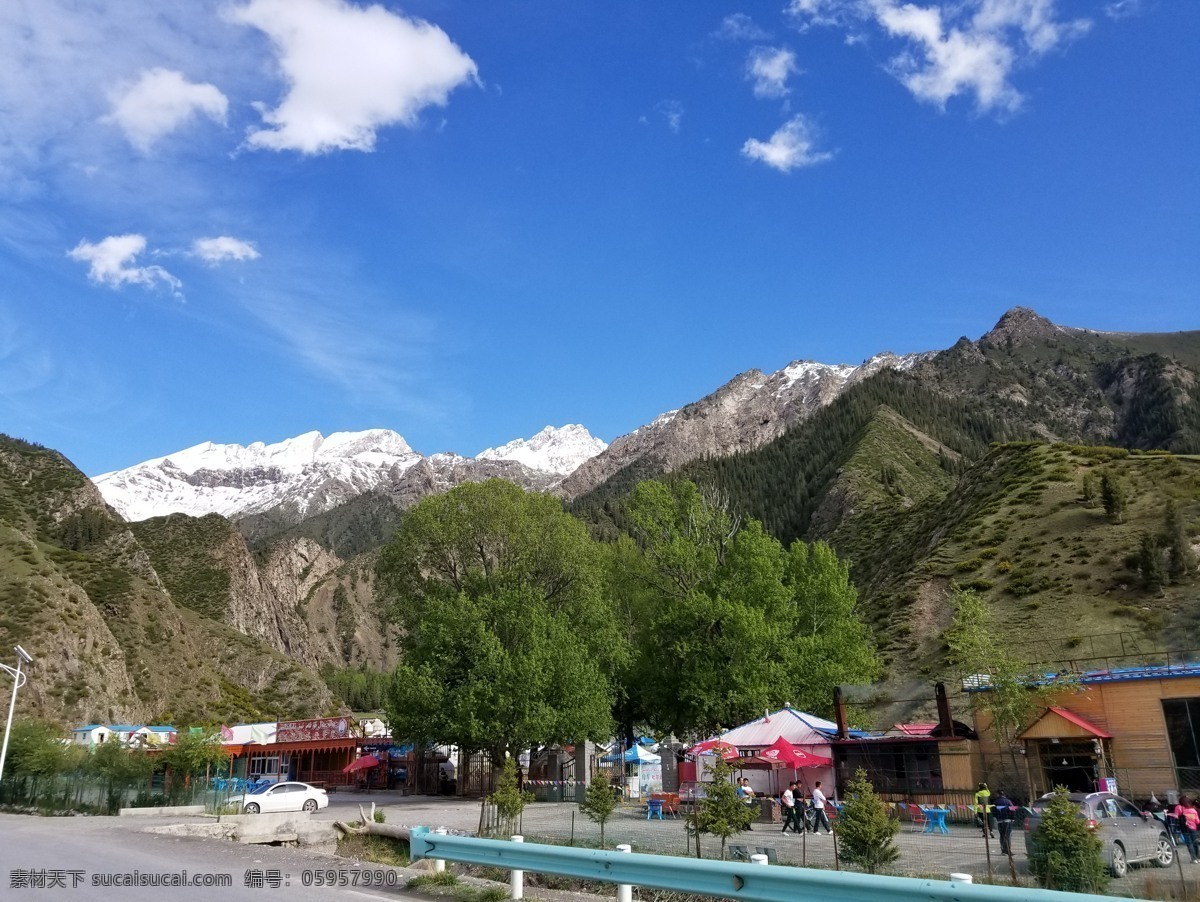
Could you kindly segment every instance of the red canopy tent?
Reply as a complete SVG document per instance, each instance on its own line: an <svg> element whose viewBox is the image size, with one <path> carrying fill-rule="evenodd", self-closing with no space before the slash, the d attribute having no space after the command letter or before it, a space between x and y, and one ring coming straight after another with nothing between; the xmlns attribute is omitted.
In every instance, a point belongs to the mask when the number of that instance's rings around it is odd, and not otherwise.
<svg viewBox="0 0 1200 902"><path fill-rule="evenodd" d="M786 766L794 768L823 767L828 767L832 765L832 759L814 755L797 748L780 736L772 745L758 753L758 757L772 761L778 761Z"/></svg>
<svg viewBox="0 0 1200 902"><path fill-rule="evenodd" d="M774 772L781 769L792 769L798 771L803 768L828 767L832 765L832 759L811 754L792 745L781 734L774 743L761 751L754 758L740 759L737 766L769 768ZM778 791L778 784L774 787Z"/></svg>

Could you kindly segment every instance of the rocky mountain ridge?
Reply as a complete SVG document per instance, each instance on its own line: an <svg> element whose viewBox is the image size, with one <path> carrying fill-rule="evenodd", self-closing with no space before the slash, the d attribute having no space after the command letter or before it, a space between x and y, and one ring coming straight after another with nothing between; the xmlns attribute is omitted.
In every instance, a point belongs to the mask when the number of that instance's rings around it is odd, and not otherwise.
<svg viewBox="0 0 1200 902"><path fill-rule="evenodd" d="M607 450L586 461L554 490L569 501L585 494L632 465L652 466L655 471L669 472L690 461L706 457L720 457L755 449L771 441L833 401L842 391L883 369L907 370L929 355L925 354L897 355L885 351L856 366L799 360L769 375L754 368L738 376L705 397L678 410L666 412L647 425L614 440Z"/></svg>

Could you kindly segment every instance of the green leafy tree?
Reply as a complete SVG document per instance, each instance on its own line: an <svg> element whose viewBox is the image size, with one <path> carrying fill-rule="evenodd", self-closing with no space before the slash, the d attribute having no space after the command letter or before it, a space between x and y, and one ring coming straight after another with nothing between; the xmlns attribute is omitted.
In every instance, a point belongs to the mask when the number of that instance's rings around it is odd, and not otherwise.
<svg viewBox="0 0 1200 902"><path fill-rule="evenodd" d="M792 677L790 699L802 709L823 716L832 716L832 692L837 685L871 683L881 670L869 629L857 615L857 592L850 580L848 563L838 559L832 548L824 542L809 544L797 541L788 549L784 582L789 591L795 615L793 630L787 656Z"/></svg>
<svg viewBox="0 0 1200 902"><path fill-rule="evenodd" d="M488 797L488 801L495 806L498 814L502 821L500 830L510 835L516 833L518 823L525 806L535 799L531 792L521 790L518 785L515 761L511 758L506 758L499 770L493 793Z"/></svg>
<svg viewBox="0 0 1200 902"><path fill-rule="evenodd" d="M1087 472L1082 476L1081 492L1081 496L1085 506L1090 508L1095 507L1099 494L1099 489L1098 480L1095 474L1091 472Z"/></svg>
<svg viewBox="0 0 1200 902"><path fill-rule="evenodd" d="M73 763L69 748L62 742L60 732L49 724L39 721L17 721L11 728L4 775L4 785L0 785L0 791L4 791L2 797L11 802L23 801L32 804L39 804L41 789L70 768Z"/></svg>
<svg viewBox="0 0 1200 902"><path fill-rule="evenodd" d="M603 590L602 554L581 523L565 513L555 498L526 492L508 482L495 480L457 487L444 495L427 497L408 513L394 541L382 551L378 569L381 588L403 632L403 662L391 677L386 708L394 735L491 751L494 762L534 745L604 738L612 732L613 677L625 653L625 642Z"/></svg>
<svg viewBox="0 0 1200 902"><path fill-rule="evenodd" d="M193 734L189 731L179 731L176 742L165 747L157 756L156 766L165 773L167 795L170 803L177 803L191 794L197 780L219 772L222 766L228 764L228 756L223 749L217 736L206 733Z"/></svg>
<svg viewBox="0 0 1200 902"><path fill-rule="evenodd" d="M127 790L147 781L153 772L154 762L144 750L133 750L124 748L115 740L96 745L89 757L86 768L88 772L100 780L104 790L106 814L114 814L120 808Z"/></svg>
<svg viewBox="0 0 1200 902"><path fill-rule="evenodd" d="M1029 866L1032 871L1045 888L1073 892L1102 893L1107 886L1109 878L1102 857L1101 841L1088 826L1075 803L1070 802L1066 788L1058 787L1052 797L1044 806L1041 820L1030 836Z"/></svg>
<svg viewBox="0 0 1200 902"><path fill-rule="evenodd" d="M944 635L949 651L949 662L964 677L982 675L987 677L986 691L972 693L972 703L984 712L991 723L994 733L1009 752L1011 771L1008 775L1010 780L1020 779L1015 737L1053 693L1062 689L1066 684L1060 681L1052 687L1031 684L1022 665L997 638L986 602L972 590L957 588L950 594L955 613L953 623Z"/></svg>
<svg viewBox="0 0 1200 902"><path fill-rule="evenodd" d="M739 796L732 779L733 769L727 762L719 760L711 771L713 781L706 785L705 797L697 801L687 819L687 828L696 838L697 857L701 857L700 836L706 834L720 838L721 860L725 858L726 843L730 837L749 828L758 813L757 809L746 804Z"/></svg>
<svg viewBox="0 0 1200 902"><path fill-rule="evenodd" d="M1106 471L1101 477L1100 486L1101 498L1106 515L1115 523L1123 522L1128 502L1128 490L1123 480L1115 474Z"/></svg>
<svg viewBox="0 0 1200 902"><path fill-rule="evenodd" d="M600 830L600 843L602 849L605 845L605 824L616 809L617 802L612 787L607 779L597 774L588 785L583 801L578 803L579 810L589 819L598 825Z"/></svg>
<svg viewBox="0 0 1200 902"><path fill-rule="evenodd" d="M874 790L863 769L858 769L853 780L849 782L838 819L839 851L843 858L873 874L899 858L900 854L895 838L900 829L900 822L890 817L886 807Z"/></svg>
<svg viewBox="0 0 1200 902"><path fill-rule="evenodd" d="M790 700L820 714L831 710L833 687L841 682L870 682L878 670L869 635L854 614L856 596L846 568L826 545L797 543L788 551L755 520L742 521L727 511L721 501L682 479L669 484L653 481L640 482L626 503L625 517L635 549L621 550L621 569L637 655L624 682L631 699L628 721L640 720L661 731L679 735L708 734Z"/></svg>

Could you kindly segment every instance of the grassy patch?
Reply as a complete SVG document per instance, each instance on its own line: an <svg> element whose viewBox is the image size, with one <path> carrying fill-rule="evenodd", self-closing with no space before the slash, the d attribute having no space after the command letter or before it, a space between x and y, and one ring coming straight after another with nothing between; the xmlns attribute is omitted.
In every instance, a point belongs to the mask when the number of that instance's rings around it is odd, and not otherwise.
<svg viewBox="0 0 1200 902"><path fill-rule="evenodd" d="M363 834L342 836L337 842L337 854L342 857L396 867L408 867L411 863L408 844L399 839L383 836Z"/></svg>

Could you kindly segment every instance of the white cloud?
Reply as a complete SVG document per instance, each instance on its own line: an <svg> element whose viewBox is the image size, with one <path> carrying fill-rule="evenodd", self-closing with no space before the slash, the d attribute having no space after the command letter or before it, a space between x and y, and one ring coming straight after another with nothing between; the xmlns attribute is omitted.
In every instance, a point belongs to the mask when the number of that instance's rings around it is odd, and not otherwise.
<svg viewBox="0 0 1200 902"><path fill-rule="evenodd" d="M714 33L715 37L726 40L763 41L770 39L770 34L755 23L749 15L742 13L736 13L728 16L722 21L721 25Z"/></svg>
<svg viewBox="0 0 1200 902"><path fill-rule="evenodd" d="M851 29L856 23L876 26L908 46L890 60L888 69L918 99L944 109L948 101L957 96L973 97L979 112L1013 113L1021 107L1024 98L1010 81L1014 70L1087 33L1091 23L1083 19L1067 21L1057 18L1056 0L960 0L923 5L897 0L791 0L788 9L800 25L832 25Z"/></svg>
<svg viewBox="0 0 1200 902"><path fill-rule="evenodd" d="M178 128L198 113L224 125L228 108L228 98L212 84L190 83L180 72L163 68L143 70L136 83L124 86L111 94L112 113L104 119L121 127L132 145L143 153L148 152L156 141Z"/></svg>
<svg viewBox="0 0 1200 902"><path fill-rule="evenodd" d="M191 254L211 265L215 265L227 261L244 261L258 259L261 255L252 243L228 236L195 239L192 245Z"/></svg>
<svg viewBox="0 0 1200 902"><path fill-rule="evenodd" d="M943 107L951 97L964 92L973 92L979 109L1014 111L1021 105L1022 97L1007 81L1014 61L1014 52L998 35L984 31L944 27L941 9L936 7L896 6L886 2L876 3L876 13L879 23L893 36L907 39L917 46L918 52L905 52L893 58L889 69L917 98Z"/></svg>
<svg viewBox="0 0 1200 902"><path fill-rule="evenodd" d="M1105 14L1111 18L1117 20L1137 15L1141 13L1141 0L1112 0L1112 2L1107 3L1105 7Z"/></svg>
<svg viewBox="0 0 1200 902"><path fill-rule="evenodd" d="M767 142L749 138L742 147L742 154L751 160L756 160L783 172L789 172L793 169L815 165L832 159L833 153L816 150L816 140L815 129L804 116L798 114L776 131Z"/></svg>
<svg viewBox="0 0 1200 902"><path fill-rule="evenodd" d="M669 99L661 101L655 105L655 111L662 115L666 121L668 128L674 133L678 134L681 128L684 111L682 104L678 101Z"/></svg>
<svg viewBox="0 0 1200 902"><path fill-rule="evenodd" d="M795 55L791 50L784 48L756 47L749 55L746 66L746 77L754 83L754 93L757 98L782 98L790 92L786 82L790 76L800 71L796 64Z"/></svg>
<svg viewBox="0 0 1200 902"><path fill-rule="evenodd" d="M790 0L784 12L795 19L802 29L810 25L827 25L842 24L854 16L854 8L857 4L841 0Z"/></svg>
<svg viewBox="0 0 1200 902"><path fill-rule="evenodd" d="M94 244L83 239L68 254L72 259L89 264L89 279L97 283L115 288L130 284L152 288L160 284L164 285L175 295L180 297L182 283L162 267L156 265L142 266L135 265L136 260L146 249L146 238L139 233L107 237Z"/></svg>
<svg viewBox="0 0 1200 902"><path fill-rule="evenodd" d="M971 23L973 30L998 35L1010 29L1020 33L1026 49L1032 54L1040 55L1081 36L1091 28L1089 20L1055 21L1055 0L983 0Z"/></svg>
<svg viewBox="0 0 1200 902"><path fill-rule="evenodd" d="M451 90L478 77L475 63L439 28L422 20L406 18L377 5L359 8L342 0L252 0L228 13L230 20L257 28L269 36L278 53L278 65L290 88L279 106L262 112L267 128L251 130L247 140L249 147L314 154L336 150L373 150L378 129L395 124L414 126L421 110L430 105L445 105Z"/></svg>

